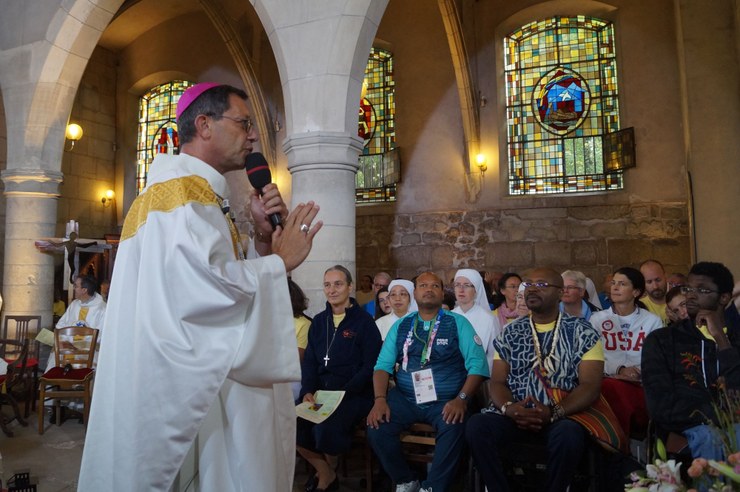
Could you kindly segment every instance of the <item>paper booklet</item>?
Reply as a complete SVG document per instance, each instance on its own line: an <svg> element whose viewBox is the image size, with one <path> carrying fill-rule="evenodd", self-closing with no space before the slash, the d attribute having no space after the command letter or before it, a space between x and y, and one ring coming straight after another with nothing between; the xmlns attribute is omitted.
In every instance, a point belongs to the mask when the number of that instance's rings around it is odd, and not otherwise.
<svg viewBox="0 0 740 492"><path fill-rule="evenodd" d="M330 391L318 390L314 395L315 403L303 402L296 406L296 412L297 416L314 423L320 423L327 419L338 407L345 395L345 391Z"/></svg>

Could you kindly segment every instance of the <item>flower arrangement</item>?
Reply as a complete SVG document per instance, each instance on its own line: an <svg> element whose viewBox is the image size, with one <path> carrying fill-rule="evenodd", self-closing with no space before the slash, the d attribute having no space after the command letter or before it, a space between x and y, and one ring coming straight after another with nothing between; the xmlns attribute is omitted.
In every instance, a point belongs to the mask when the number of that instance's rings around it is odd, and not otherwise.
<svg viewBox="0 0 740 492"><path fill-rule="evenodd" d="M688 475L692 478L693 485L698 488L689 489L689 492L695 492L698 490L714 492L725 492L740 491L740 452L736 452L728 456L727 462L708 460L701 458L694 459L687 471Z"/></svg>
<svg viewBox="0 0 740 492"><path fill-rule="evenodd" d="M633 482L625 487L625 491L638 492L686 492L687 488L683 483L681 478L680 471L681 464L672 459L666 461L665 452L665 447L660 443L659 448L663 448L663 453L658 452L659 458L655 460L654 464L647 464L644 476L637 472L633 472L630 477Z"/></svg>
<svg viewBox="0 0 740 492"><path fill-rule="evenodd" d="M658 439L656 445L656 453L658 457L653 464L648 464L644 474L635 472L630 475L632 483L625 486L625 491L636 492L729 492L740 491L740 454L736 432L740 415L740 394L720 388L719 395L719 404L714 406L717 423L707 418L708 423L720 436L727 461L711 460L699 457L694 460L686 471L691 480L692 489L683 483L680 472L681 464L673 460L668 460L664 443Z"/></svg>

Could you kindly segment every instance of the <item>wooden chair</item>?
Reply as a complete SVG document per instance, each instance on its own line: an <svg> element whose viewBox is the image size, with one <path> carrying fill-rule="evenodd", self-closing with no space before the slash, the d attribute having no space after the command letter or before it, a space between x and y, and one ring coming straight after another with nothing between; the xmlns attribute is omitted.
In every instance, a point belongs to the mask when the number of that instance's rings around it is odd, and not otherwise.
<svg viewBox="0 0 740 492"><path fill-rule="evenodd" d="M401 433L400 438L406 459L413 462L426 463L431 463L433 459L436 442L434 426L424 423L414 423L405 431Z"/></svg>
<svg viewBox="0 0 740 492"><path fill-rule="evenodd" d="M38 419L39 435L44 433L44 403L46 399L53 399L57 425L61 425L60 400L77 399L83 399L83 422L87 424L92 393L94 374L93 364L98 335L98 329L87 327L71 326L55 330L55 342L54 346L55 366L40 377L39 384L39 404Z"/></svg>
<svg viewBox="0 0 740 492"><path fill-rule="evenodd" d="M0 339L0 355L4 356L8 353L13 353L13 358L7 361L8 363L6 374L0 376L0 409L5 405L9 405L13 413L13 417L7 420L0 412L0 427L7 437L13 437L13 433L6 425L14 419L24 426L28 425L21 415L15 395L22 389L25 382L28 354L29 341L25 340L21 343L14 340Z"/></svg>
<svg viewBox="0 0 740 492"><path fill-rule="evenodd" d="M34 392L38 386L39 368L39 357L40 345L35 339L41 328L41 316L37 315L9 315L5 317L3 332L1 338L8 339L21 343L25 340L29 340L29 345L27 367L31 375L26 374L24 381L26 391L24 413L24 417L28 417L30 413L30 409L35 407L36 398ZM14 328L13 336L9 336L9 329L11 326L11 321Z"/></svg>
<svg viewBox="0 0 740 492"><path fill-rule="evenodd" d="M417 422L401 433L399 437L405 457L408 461L418 463L428 464L432 462L436 443L435 430L433 426L425 423ZM395 490L396 483L393 483L391 487Z"/></svg>

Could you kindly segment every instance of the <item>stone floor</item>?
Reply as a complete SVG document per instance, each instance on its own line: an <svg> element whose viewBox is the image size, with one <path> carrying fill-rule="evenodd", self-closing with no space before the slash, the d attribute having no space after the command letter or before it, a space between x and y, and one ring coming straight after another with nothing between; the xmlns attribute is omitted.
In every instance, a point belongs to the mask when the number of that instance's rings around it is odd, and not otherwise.
<svg viewBox="0 0 740 492"><path fill-rule="evenodd" d="M46 432L42 435L38 434L37 416L32 412L27 421L29 426L23 427L17 422L11 422L10 427L14 434L12 438L0 433L0 451L2 458L4 481L10 478L16 472L29 471L36 484L39 492L72 492L76 490L84 438L84 426L75 419L69 419L60 426L46 424Z"/></svg>
<svg viewBox="0 0 740 492"><path fill-rule="evenodd" d="M3 484L16 472L29 471L33 481L37 484L38 492L72 492L76 490L79 469L84 441L84 427L76 418L68 419L60 426L48 424L47 418L45 434L39 435L37 431L37 415L32 412L27 421L29 426L24 427L15 421L8 425L15 435L11 438L0 433L0 453L2 457L2 468ZM340 470L340 492L364 490L363 480L364 476L362 452L358 449L349 455L346 477ZM296 468L294 492L302 492L309 473L308 466L299 459Z"/></svg>

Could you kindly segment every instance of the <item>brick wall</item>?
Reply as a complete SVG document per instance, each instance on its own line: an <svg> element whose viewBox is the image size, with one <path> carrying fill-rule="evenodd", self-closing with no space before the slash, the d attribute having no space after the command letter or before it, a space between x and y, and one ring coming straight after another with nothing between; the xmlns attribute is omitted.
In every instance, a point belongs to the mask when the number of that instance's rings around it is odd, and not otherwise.
<svg viewBox="0 0 740 492"><path fill-rule="evenodd" d="M606 274L622 266L636 266L646 258L656 258L664 263L668 272L680 271L686 273L691 262L686 203L650 203L626 205L473 211L454 211L442 213L402 214L382 213L375 215L365 208L357 217L357 275L368 274L381 270L389 271L393 276L409 278L424 270L433 270L449 280L458 268L473 268L477 270L521 271L532 266L551 266L559 270L579 269L599 283Z"/></svg>

